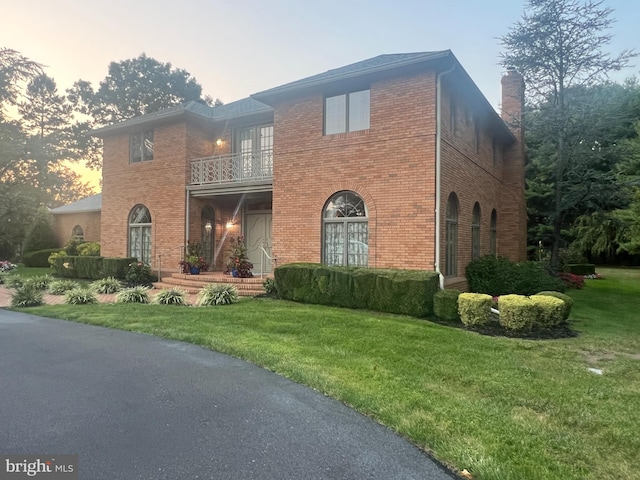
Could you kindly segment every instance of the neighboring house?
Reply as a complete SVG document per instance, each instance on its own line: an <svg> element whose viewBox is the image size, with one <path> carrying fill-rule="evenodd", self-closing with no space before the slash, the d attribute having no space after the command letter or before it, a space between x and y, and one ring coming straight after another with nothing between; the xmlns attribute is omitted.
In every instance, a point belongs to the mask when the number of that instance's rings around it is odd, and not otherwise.
<svg viewBox="0 0 640 480"><path fill-rule="evenodd" d="M101 216L102 194L98 194L84 198L70 204L49 210L53 217L53 230L59 246L63 246L71 239L100 242L101 238L100 232Z"/></svg>
<svg viewBox="0 0 640 480"><path fill-rule="evenodd" d="M445 286L464 286L465 265L473 258L486 254L498 254L522 261L526 254L526 216L524 196L524 149L521 119L525 86L521 76L512 70L503 78L502 118L497 114L450 51L435 52L383 55L261 92L242 100L215 108L193 102L105 127L93 132L104 140L103 185L100 235L103 256L135 256L157 268L177 271L184 243L188 240L202 241L207 259L216 269L223 270L232 237L244 236L256 271L270 271L272 264L267 255L277 257L277 265L293 262L323 262L327 264L441 271Z"/></svg>

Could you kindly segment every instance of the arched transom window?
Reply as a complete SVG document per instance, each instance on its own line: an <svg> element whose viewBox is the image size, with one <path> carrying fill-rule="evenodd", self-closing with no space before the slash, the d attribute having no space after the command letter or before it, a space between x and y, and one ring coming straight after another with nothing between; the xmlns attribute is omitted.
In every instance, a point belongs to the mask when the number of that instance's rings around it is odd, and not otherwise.
<svg viewBox="0 0 640 480"><path fill-rule="evenodd" d="M149 265L151 264L151 248L152 244L151 237L151 230L152 222L149 210L143 205L137 205L131 211L129 217L129 257L136 257L139 261Z"/></svg>
<svg viewBox="0 0 640 480"><path fill-rule="evenodd" d="M323 262L328 265L368 266L368 212L364 201L357 193L350 191L341 191L332 196L325 205L323 215Z"/></svg>

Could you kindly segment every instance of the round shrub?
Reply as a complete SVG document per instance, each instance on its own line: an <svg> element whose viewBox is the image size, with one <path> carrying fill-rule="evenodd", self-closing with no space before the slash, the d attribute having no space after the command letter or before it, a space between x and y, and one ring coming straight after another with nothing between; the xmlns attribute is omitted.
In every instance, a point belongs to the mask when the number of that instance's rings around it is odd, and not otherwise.
<svg viewBox="0 0 640 480"><path fill-rule="evenodd" d="M263 283L263 287L267 295L278 296L278 290L277 285L274 278L266 278Z"/></svg>
<svg viewBox="0 0 640 480"><path fill-rule="evenodd" d="M33 286L28 284L16 287L11 299L11 306L15 308L20 307L40 306L43 302L43 292L37 289Z"/></svg>
<svg viewBox="0 0 640 480"><path fill-rule="evenodd" d="M433 301L434 309L434 313L437 318L448 321L459 321L460 317L458 311L458 298L461 292L459 290L451 289L443 289L445 290L440 290L434 294Z"/></svg>
<svg viewBox="0 0 640 480"><path fill-rule="evenodd" d="M560 324L563 320L563 316L565 308L565 304L561 299L550 296L542 295L534 295L530 297L537 310L538 316L537 314L536 326L544 328L551 328Z"/></svg>
<svg viewBox="0 0 640 480"><path fill-rule="evenodd" d="M94 304L98 303L97 298L93 290L89 288L76 288L71 290L70 290L65 293L65 303L73 305L88 304Z"/></svg>
<svg viewBox="0 0 640 480"><path fill-rule="evenodd" d="M155 279L155 276L152 274L150 266L140 262L133 262L126 268L124 279L128 286L145 286L150 287Z"/></svg>
<svg viewBox="0 0 640 480"><path fill-rule="evenodd" d="M467 326L474 326L485 325L490 321L491 309L493 303L493 299L490 295L479 293L460 293L458 297L458 313L463 324Z"/></svg>
<svg viewBox="0 0 640 480"><path fill-rule="evenodd" d="M236 303L239 301L238 289L233 285L229 284L209 284L202 288L197 297L197 306L207 306L224 305Z"/></svg>
<svg viewBox="0 0 640 480"><path fill-rule="evenodd" d="M544 295L553 297L558 298L564 302L563 320L567 320L569 316L574 302L573 298L565 294L559 292L553 291L541 291L535 295Z"/></svg>
<svg viewBox="0 0 640 480"><path fill-rule="evenodd" d="M168 305L172 305L187 306L186 295L184 290L177 288L172 288L170 289L164 289L159 292L155 297L153 303L157 304Z"/></svg>
<svg viewBox="0 0 640 480"><path fill-rule="evenodd" d="M91 287L96 293L103 294L111 294L116 293L121 290L121 284L119 280L114 277L104 277L106 278L97 279L91 283Z"/></svg>
<svg viewBox="0 0 640 480"><path fill-rule="evenodd" d="M75 289L80 288L80 284L72 280L66 279L61 280L53 280L49 285L48 290L50 294L55 295L64 295L67 291Z"/></svg>
<svg viewBox="0 0 640 480"><path fill-rule="evenodd" d="M144 286L136 286L134 287L126 288L118 292L116 296L116 303L136 303L149 304L149 288Z"/></svg>
<svg viewBox="0 0 640 480"><path fill-rule="evenodd" d="M521 331L529 330L538 322L538 309L533 301L528 297L521 295L512 294L500 296L498 302L498 309L500 313L499 318L499 322L505 329Z"/></svg>
<svg viewBox="0 0 640 480"><path fill-rule="evenodd" d="M100 256L100 243L96 242L86 242L78 245L76 249L79 256Z"/></svg>

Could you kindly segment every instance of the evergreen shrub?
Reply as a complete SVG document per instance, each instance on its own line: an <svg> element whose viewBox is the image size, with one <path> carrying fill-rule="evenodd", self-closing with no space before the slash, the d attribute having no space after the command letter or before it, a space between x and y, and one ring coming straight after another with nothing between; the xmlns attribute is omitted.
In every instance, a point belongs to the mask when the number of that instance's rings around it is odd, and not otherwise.
<svg viewBox="0 0 640 480"><path fill-rule="evenodd" d="M387 269L374 269L354 267L341 267L307 263L294 263L280 266L275 269L274 273L279 293L284 299L307 303L311 303L363 309L425 317L433 314L433 296L438 290L438 276L435 272L427 271Z"/></svg>
<svg viewBox="0 0 640 480"><path fill-rule="evenodd" d="M103 257L102 263L103 277L114 277L120 279L124 279L129 265L133 263L137 263L137 258L133 257L127 257L123 258L115 257Z"/></svg>
<svg viewBox="0 0 640 480"><path fill-rule="evenodd" d="M534 295L530 297L537 311L537 318L534 325L543 328L551 328L560 324L564 319L565 304L561 299L545 295Z"/></svg>
<svg viewBox="0 0 640 480"><path fill-rule="evenodd" d="M458 296L462 293L458 290L452 289L443 289L445 290L440 290L434 294L433 305L435 316L440 319L450 321L459 321L460 317L458 311Z"/></svg>
<svg viewBox="0 0 640 480"><path fill-rule="evenodd" d="M493 297L487 294L477 293L460 293L457 300L458 306L458 313L463 324L467 326L478 326L487 324L491 317L491 310L493 303Z"/></svg>
<svg viewBox="0 0 640 480"><path fill-rule="evenodd" d="M526 331L531 330L538 321L538 309L532 299L526 296L514 294L500 296L498 301L499 319L500 325L507 329L517 331Z"/></svg>
<svg viewBox="0 0 640 480"><path fill-rule="evenodd" d="M50 265L48 260L51 255L59 251L59 249L55 248L53 249L45 249L41 250L33 251L26 253L22 256L22 262L25 266L30 267L49 267Z"/></svg>
<svg viewBox="0 0 640 480"><path fill-rule="evenodd" d="M562 300L564 304L563 317L563 321L568 319L574 302L573 298L565 294L559 292L553 291L541 291L535 295L544 295L553 297L558 298Z"/></svg>
<svg viewBox="0 0 640 480"><path fill-rule="evenodd" d="M596 268L595 264L567 264L563 267L564 272L582 276L587 275L591 275L595 274Z"/></svg>
<svg viewBox="0 0 640 480"><path fill-rule="evenodd" d="M96 242L85 242L78 245L76 251L77 249L77 255L82 256L100 256L100 243Z"/></svg>

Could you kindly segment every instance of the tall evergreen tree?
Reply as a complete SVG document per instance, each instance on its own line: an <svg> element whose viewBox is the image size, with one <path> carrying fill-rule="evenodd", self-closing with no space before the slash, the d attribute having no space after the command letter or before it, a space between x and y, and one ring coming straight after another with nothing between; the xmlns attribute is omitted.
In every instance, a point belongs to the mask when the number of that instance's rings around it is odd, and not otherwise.
<svg viewBox="0 0 640 480"><path fill-rule="evenodd" d="M501 57L501 63L506 67L514 67L522 73L527 83L529 105L537 107L547 130L542 141L547 162L541 168L547 180L544 185L544 189L550 189L551 212L546 220L551 238L551 266L557 268L560 248L563 243L563 228L567 226L570 211L581 198L567 196L567 187L583 174L582 181L587 185L594 186L593 170L583 168L584 164L575 160L595 156L590 154L597 148L594 144L571 140L571 133L580 127L580 108L573 108L570 96L571 89L591 86L603 80L609 72L624 68L636 53L626 50L615 56L610 55L605 49L612 37L608 32L612 24L611 9L602 7L602 1L554 0L529 0L523 19L516 23L506 35L500 39L505 50Z"/></svg>

